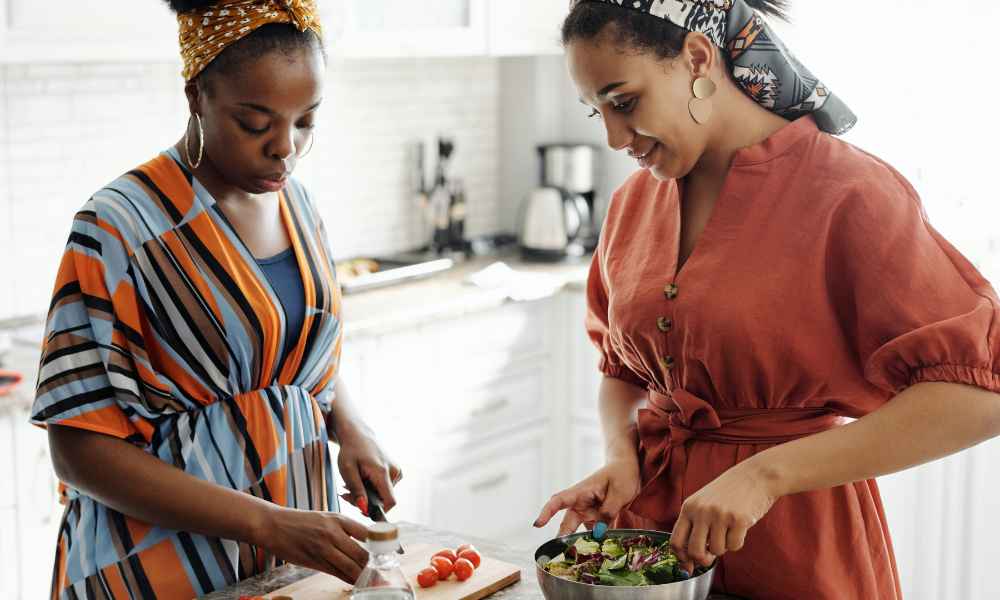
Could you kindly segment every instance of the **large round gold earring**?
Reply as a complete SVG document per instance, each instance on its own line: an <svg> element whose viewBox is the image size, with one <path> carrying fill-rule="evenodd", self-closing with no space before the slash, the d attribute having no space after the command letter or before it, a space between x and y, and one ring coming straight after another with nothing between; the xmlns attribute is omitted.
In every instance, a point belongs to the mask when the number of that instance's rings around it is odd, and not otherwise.
<svg viewBox="0 0 1000 600"><path fill-rule="evenodd" d="M309 145L305 152L297 155L296 159L301 159L308 155L311 151L314 145L315 141L315 133L310 133L310 140Z"/></svg>
<svg viewBox="0 0 1000 600"><path fill-rule="evenodd" d="M187 163L192 170L197 169L202 162L204 149L204 132L200 115L193 113L189 119L185 135L185 148ZM189 139L190 135L191 118L194 118L198 129L199 143L197 162L192 162Z"/></svg>
<svg viewBox="0 0 1000 600"><path fill-rule="evenodd" d="M713 113L713 105L710 100L717 90L716 84L709 77L699 77L694 82L692 88L693 97L689 102L689 112L696 123L704 125L710 121Z"/></svg>

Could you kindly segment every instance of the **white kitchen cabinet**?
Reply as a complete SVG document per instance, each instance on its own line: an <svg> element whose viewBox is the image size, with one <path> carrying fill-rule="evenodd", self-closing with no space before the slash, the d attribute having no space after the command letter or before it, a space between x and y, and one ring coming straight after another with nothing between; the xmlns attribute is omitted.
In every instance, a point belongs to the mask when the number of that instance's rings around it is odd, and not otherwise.
<svg viewBox="0 0 1000 600"><path fill-rule="evenodd" d="M488 0L441 0L431 3L421 3L408 0L383 0L377 3L366 0L330 0L319 3L328 45L333 55L346 58L388 58L486 55L487 49L487 36Z"/></svg>
<svg viewBox="0 0 1000 600"><path fill-rule="evenodd" d="M360 382L350 382L359 406L385 449L403 468L404 480L397 488L398 508L391 513L391 519L420 522L433 527L497 539L515 538L526 544L553 532L529 527L541 506L553 491L562 448L553 432L556 427L554 403L563 405L565 371L560 369L553 350L562 330L559 305L554 298L535 302L508 304L497 308L373 336L350 336L345 344L345 376Z"/></svg>
<svg viewBox="0 0 1000 600"><path fill-rule="evenodd" d="M16 504L15 488L12 484L15 480L15 445L13 425L14 421L13 416L8 412L0 412L0 482L6 482L0 488L0 511L14 508Z"/></svg>
<svg viewBox="0 0 1000 600"><path fill-rule="evenodd" d="M532 512L539 510L538 498L544 493L546 453L545 428L536 428L503 442L469 452L451 468L437 473L430 483L431 498L430 522L432 526L490 539L504 539L513 532L523 531L533 521Z"/></svg>
<svg viewBox="0 0 1000 600"><path fill-rule="evenodd" d="M34 0L0 0L0 63L110 61L118 62L178 60L177 22L164 1L106 0L99 2L81 2L73 0L52 0L45 2Z"/></svg>
<svg viewBox="0 0 1000 600"><path fill-rule="evenodd" d="M23 597L20 591L20 558L18 553L17 534L18 527L16 512L13 508L0 508L0 558L0 598L18 600Z"/></svg>
<svg viewBox="0 0 1000 600"><path fill-rule="evenodd" d="M560 29L562 21L568 13L569 3L561 0L491 0L489 4L489 51L492 56L545 55L561 54Z"/></svg>

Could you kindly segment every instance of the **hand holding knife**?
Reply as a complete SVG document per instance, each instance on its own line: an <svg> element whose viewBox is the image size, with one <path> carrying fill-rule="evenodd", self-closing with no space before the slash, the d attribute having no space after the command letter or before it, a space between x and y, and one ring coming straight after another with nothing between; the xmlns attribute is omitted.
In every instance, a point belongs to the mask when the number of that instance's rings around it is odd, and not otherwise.
<svg viewBox="0 0 1000 600"><path fill-rule="evenodd" d="M372 520L376 522L388 522L385 513L382 501L377 492L368 480L363 479L367 500L367 516ZM397 553L404 554L404 550L400 544L396 551Z"/></svg>

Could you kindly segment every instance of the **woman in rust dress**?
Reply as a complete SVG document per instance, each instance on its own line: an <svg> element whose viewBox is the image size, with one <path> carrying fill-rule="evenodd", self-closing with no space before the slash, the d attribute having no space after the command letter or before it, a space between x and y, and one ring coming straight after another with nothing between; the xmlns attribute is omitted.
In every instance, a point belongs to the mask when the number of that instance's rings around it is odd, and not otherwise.
<svg viewBox="0 0 1000 600"><path fill-rule="evenodd" d="M874 478L939 458L1000 434L1000 333L997 295L975 268L928 224L916 192L894 168L835 137L855 124L853 113L783 47L760 14L780 15L780 2L752 0L581 0L574 5L563 27L569 70L583 100L606 125L609 146L636 157L641 168L614 195L588 284L588 334L602 353L600 409L607 450L605 467L548 501L536 526L565 509L562 534L599 521L674 532L672 543L682 559L703 564L721 558L713 589L755 599L865 600L901 598L898 575L883 507Z"/></svg>

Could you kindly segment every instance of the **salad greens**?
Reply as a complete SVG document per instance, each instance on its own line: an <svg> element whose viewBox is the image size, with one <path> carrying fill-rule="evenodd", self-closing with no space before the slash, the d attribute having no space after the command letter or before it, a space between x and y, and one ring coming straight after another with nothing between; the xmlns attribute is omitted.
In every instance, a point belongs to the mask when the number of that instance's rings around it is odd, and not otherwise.
<svg viewBox="0 0 1000 600"><path fill-rule="evenodd" d="M669 539L658 543L648 536L608 537L601 543L595 541L589 534L578 539L561 553L543 566L546 572L558 577L588 584L614 586L645 586L671 583L685 580L691 577L679 564L678 559L670 549ZM696 575L704 571L698 568Z"/></svg>

